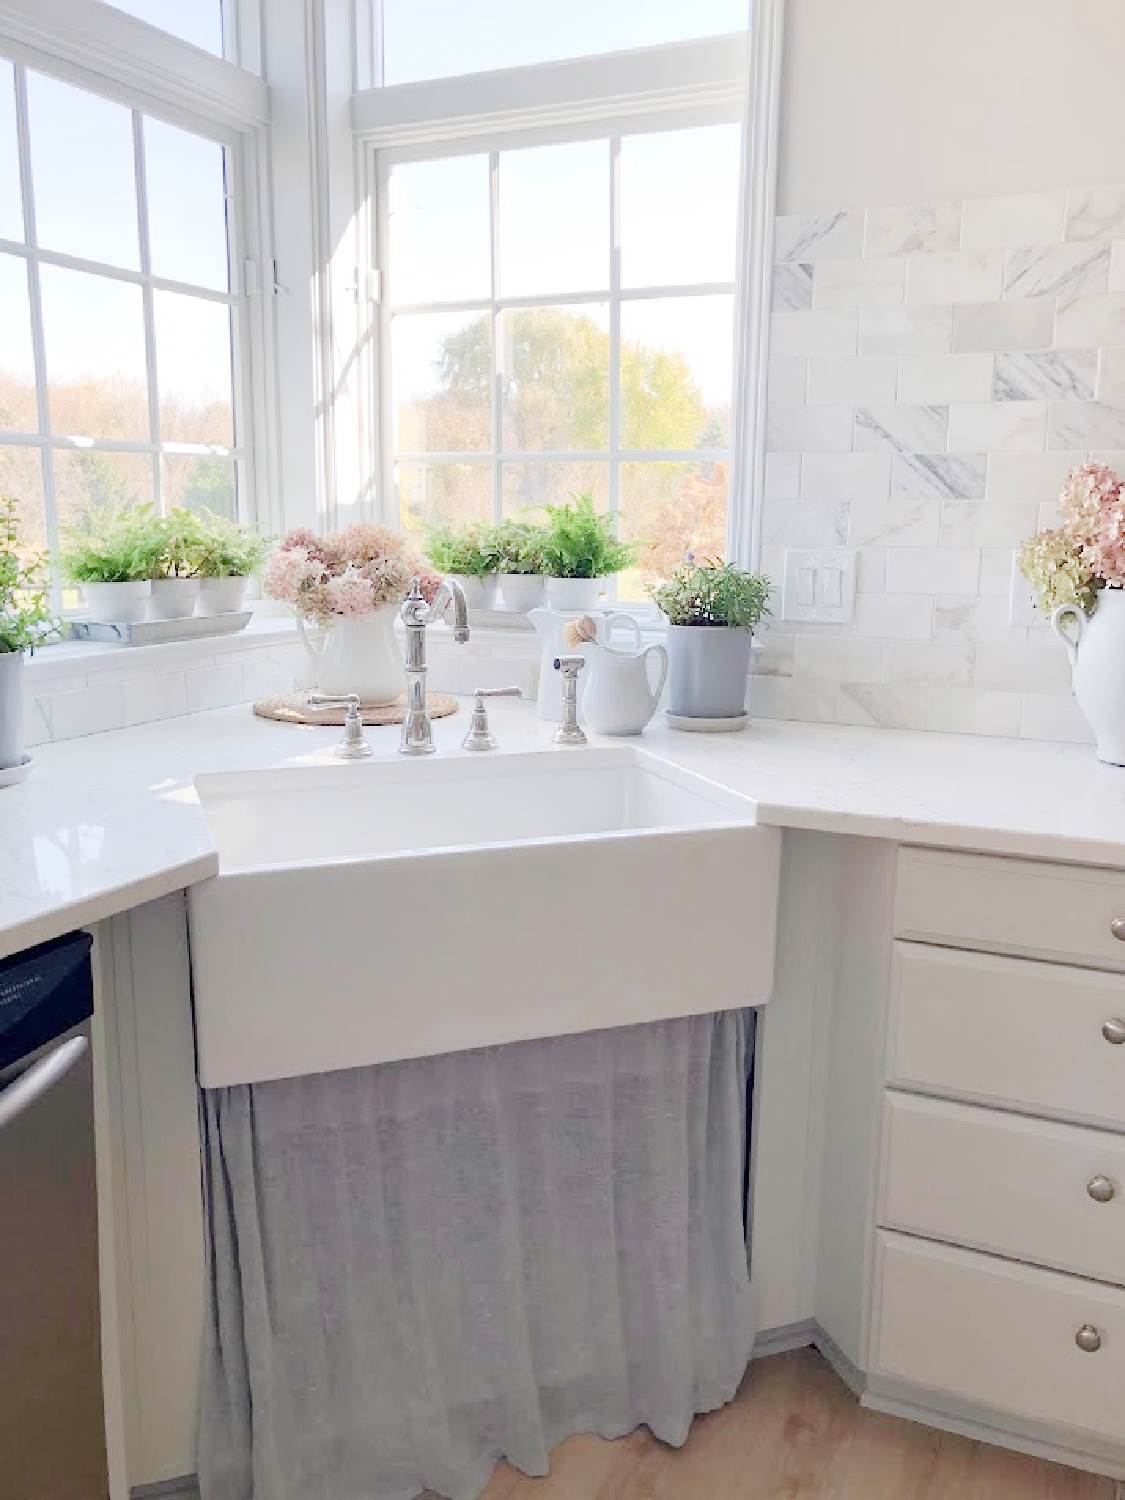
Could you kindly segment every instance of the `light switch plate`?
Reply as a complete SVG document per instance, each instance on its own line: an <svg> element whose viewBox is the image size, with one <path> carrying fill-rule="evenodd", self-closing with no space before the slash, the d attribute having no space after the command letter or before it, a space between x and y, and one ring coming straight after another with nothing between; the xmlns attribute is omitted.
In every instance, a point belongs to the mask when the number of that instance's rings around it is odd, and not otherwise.
<svg viewBox="0 0 1125 1500"><path fill-rule="evenodd" d="M853 619L856 581L856 552L848 549L787 549L784 555L782 620L822 623L848 623Z"/></svg>
<svg viewBox="0 0 1125 1500"><path fill-rule="evenodd" d="M1044 617L1036 605L1031 587L1020 571L1017 556L1013 553L1010 584L1009 607L1009 625L1014 626L1037 626L1046 623Z"/></svg>

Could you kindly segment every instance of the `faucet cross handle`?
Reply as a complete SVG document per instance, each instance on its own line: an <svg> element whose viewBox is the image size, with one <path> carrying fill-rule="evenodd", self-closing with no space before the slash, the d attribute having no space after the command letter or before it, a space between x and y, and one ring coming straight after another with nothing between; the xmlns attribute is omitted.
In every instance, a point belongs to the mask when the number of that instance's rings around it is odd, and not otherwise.
<svg viewBox="0 0 1125 1500"><path fill-rule="evenodd" d="M343 759L358 759L370 757L373 752L363 733L363 726L360 711L360 697L354 693L339 696L323 695L314 693L309 696L308 703L313 706L329 708L346 708L343 738L333 751L336 756Z"/></svg>

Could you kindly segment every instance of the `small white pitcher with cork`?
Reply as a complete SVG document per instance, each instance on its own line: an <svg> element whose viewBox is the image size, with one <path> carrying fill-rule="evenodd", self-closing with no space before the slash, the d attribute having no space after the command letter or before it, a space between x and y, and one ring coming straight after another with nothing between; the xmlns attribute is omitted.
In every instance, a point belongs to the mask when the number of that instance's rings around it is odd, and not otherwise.
<svg viewBox="0 0 1125 1500"><path fill-rule="evenodd" d="M623 736L640 734L656 712L667 674L668 658L664 647L656 644L630 651L617 649L597 641L597 623L589 615L567 622L564 628L565 640L570 647L586 647L588 671L582 705L583 718L588 728L599 734ZM649 659L655 659L659 663L654 684Z"/></svg>

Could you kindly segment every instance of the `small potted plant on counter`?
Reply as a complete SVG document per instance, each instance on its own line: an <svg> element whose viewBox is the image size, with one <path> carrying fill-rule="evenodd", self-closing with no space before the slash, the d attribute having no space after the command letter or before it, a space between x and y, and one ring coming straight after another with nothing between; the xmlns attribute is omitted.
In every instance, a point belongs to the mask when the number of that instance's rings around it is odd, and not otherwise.
<svg viewBox="0 0 1125 1500"><path fill-rule="evenodd" d="M509 519L495 528L492 540L497 562L499 581L504 608L509 611L526 613L544 603L544 532L542 527Z"/></svg>
<svg viewBox="0 0 1125 1500"><path fill-rule="evenodd" d="M495 607L498 558L494 541L495 527L475 522L459 526L440 523L427 527L423 551L438 572L455 578L463 588L468 606L475 609L491 609Z"/></svg>
<svg viewBox="0 0 1125 1500"><path fill-rule="evenodd" d="M62 566L66 579L81 586L92 620L114 624L137 623L146 618L153 580L158 570L163 541L159 523L153 516L150 504L128 509L92 509L86 512L79 524L64 531Z"/></svg>
<svg viewBox="0 0 1125 1500"><path fill-rule="evenodd" d="M17 502L9 498L0 499L0 783L5 779L4 772L17 772L26 764L23 749L23 667L25 652L40 643L58 628L47 598L43 558L37 554L29 554L20 549Z"/></svg>
<svg viewBox="0 0 1125 1500"><path fill-rule="evenodd" d="M189 510L178 508L154 523L160 543L156 572L153 577L148 612L148 619L162 621L183 619L193 615L200 595L200 573L204 557L205 533L199 518Z"/></svg>
<svg viewBox="0 0 1125 1500"><path fill-rule="evenodd" d="M241 611L249 578L262 568L269 550L270 540L207 509L204 514L200 539L199 596L196 612L203 617Z"/></svg>
<svg viewBox="0 0 1125 1500"><path fill-rule="evenodd" d="M542 538L543 560L548 605L558 610L585 611L596 607L607 577L629 568L636 559L637 546L619 541L616 532L616 516L596 513L592 491L573 495L569 503L545 506L549 519Z"/></svg>
<svg viewBox="0 0 1125 1500"><path fill-rule="evenodd" d="M749 573L731 564L714 561L696 562L690 557L663 582L650 588L652 597L669 622L667 640L669 663L667 712L675 726L691 729L739 729L746 721L745 706L752 632L769 612L770 581L766 575Z"/></svg>

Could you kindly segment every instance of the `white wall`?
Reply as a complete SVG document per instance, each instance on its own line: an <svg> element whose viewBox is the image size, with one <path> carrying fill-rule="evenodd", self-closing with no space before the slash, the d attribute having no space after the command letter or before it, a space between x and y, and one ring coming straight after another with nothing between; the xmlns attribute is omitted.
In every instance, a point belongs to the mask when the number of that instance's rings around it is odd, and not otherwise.
<svg viewBox="0 0 1125 1500"><path fill-rule="evenodd" d="M860 205L869 207L1118 183L1125 179L1125 5L1116 0L788 0L778 213L789 214Z"/></svg>

